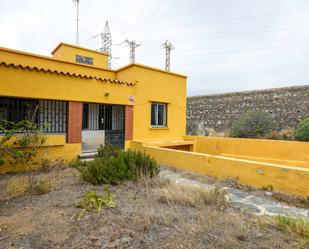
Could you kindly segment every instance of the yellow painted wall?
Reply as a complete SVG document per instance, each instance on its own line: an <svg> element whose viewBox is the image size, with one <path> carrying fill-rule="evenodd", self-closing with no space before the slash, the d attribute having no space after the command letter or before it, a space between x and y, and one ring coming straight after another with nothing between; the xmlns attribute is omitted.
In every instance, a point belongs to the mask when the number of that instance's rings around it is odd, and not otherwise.
<svg viewBox="0 0 309 249"><path fill-rule="evenodd" d="M53 52L52 51L53 58L72 62L74 63L75 61L75 56L78 55L84 56L88 57L93 58L93 66L107 69L108 67L108 56L106 53L102 53L97 51L75 46L70 44L62 43L61 42Z"/></svg>
<svg viewBox="0 0 309 249"><path fill-rule="evenodd" d="M53 160L63 160L67 162L68 162L74 159L77 159L77 154L78 156L81 152L81 145L80 143L74 144L69 144L65 143L66 139L66 135L64 134L58 135L55 134L51 135L46 135L47 139L46 143L40 148L39 153L39 157L48 159ZM25 169L24 165L20 165L12 167L12 166L5 164L7 165L4 165L0 166L0 174L3 173L16 172L20 171L25 170Z"/></svg>
<svg viewBox="0 0 309 249"><path fill-rule="evenodd" d="M266 162L284 165L288 165L309 168L309 143L307 142L287 141L273 140L228 138L209 137L201 136L185 136L185 139L195 141L194 151L197 152L215 155L219 155L236 158L247 160L253 160L262 162Z"/></svg>
<svg viewBox="0 0 309 249"><path fill-rule="evenodd" d="M8 63L13 63L17 65L29 66L49 69L67 72L69 72L86 75L91 75L99 77L104 77L112 79L115 79L115 71L96 67L89 65L79 64L71 62L64 61L50 57L19 51L14 50L0 47L0 61Z"/></svg>
<svg viewBox="0 0 309 249"><path fill-rule="evenodd" d="M297 167L282 166L268 163L250 161L231 158L220 156L215 156L202 153L190 152L147 146L141 142L131 141L131 148L144 151L154 157L160 165L173 167L184 170L217 177L220 179L225 179L231 177L238 177L241 183L260 188L268 185L272 185L275 191L302 196L309 196L309 169Z"/></svg>
<svg viewBox="0 0 309 249"><path fill-rule="evenodd" d="M135 86L128 86L124 84L118 84L101 81L93 79L77 78L73 77L34 71L20 69L8 68L0 64L0 76L1 80L0 89L0 96L9 96L48 99L65 100L86 102L105 103L129 105L129 96L132 95ZM109 92L109 96L105 97L105 92Z"/></svg>
<svg viewBox="0 0 309 249"><path fill-rule="evenodd" d="M134 101L133 140L140 139L176 138L180 138L185 134L186 124L186 77L175 74L171 74L140 65L133 65L119 71L116 75L117 79L126 80L133 79L137 81L137 84L133 91ZM168 104L167 116L167 128L151 128L151 102L162 102Z"/></svg>

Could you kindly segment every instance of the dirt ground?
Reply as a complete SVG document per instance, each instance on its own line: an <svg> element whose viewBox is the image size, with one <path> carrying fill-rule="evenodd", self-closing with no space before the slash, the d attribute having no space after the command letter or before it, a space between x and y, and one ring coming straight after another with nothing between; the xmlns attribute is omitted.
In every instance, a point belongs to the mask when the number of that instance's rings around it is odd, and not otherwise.
<svg viewBox="0 0 309 249"><path fill-rule="evenodd" d="M142 180L138 182L128 182L118 186L110 186L111 191L116 195L116 207L103 209L100 213L89 212L79 221L72 217L79 211L75 205L80 195L92 189L102 193L102 186L93 186L82 181L77 170L70 168L64 168L45 173L43 177L48 177L53 183L54 189L46 195L26 195L9 199L5 192L6 185L11 176L0 176L0 248L10 249L17 248L30 249L59 248L63 249L100 248L104 249L121 248L143 249L152 248L204 248L219 249L254 248L259 249L278 248L309 249L309 241L291 232L280 231L270 219L257 217L228 206L207 204L199 206L191 206L164 202L159 197L169 183L158 177L152 180Z"/></svg>

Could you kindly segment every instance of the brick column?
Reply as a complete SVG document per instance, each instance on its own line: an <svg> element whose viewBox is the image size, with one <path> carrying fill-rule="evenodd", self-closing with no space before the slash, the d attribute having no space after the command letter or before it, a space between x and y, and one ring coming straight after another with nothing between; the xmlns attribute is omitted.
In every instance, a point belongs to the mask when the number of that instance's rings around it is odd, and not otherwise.
<svg viewBox="0 0 309 249"><path fill-rule="evenodd" d="M125 140L132 140L133 138L133 106L125 106Z"/></svg>
<svg viewBox="0 0 309 249"><path fill-rule="evenodd" d="M68 102L67 131L67 143L81 143L82 122L83 103L81 102Z"/></svg>

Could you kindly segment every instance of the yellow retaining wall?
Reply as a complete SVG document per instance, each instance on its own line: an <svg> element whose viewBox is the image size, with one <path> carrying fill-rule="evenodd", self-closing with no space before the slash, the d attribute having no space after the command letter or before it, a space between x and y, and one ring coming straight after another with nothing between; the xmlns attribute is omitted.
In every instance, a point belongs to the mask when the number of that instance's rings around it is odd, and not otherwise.
<svg viewBox="0 0 309 249"><path fill-rule="evenodd" d="M204 153L214 155L218 155L235 158L276 164L309 168L309 143L307 142L288 141L278 140L264 140L260 139L228 138L212 137L198 136L184 136L185 140L190 140L195 141L194 152Z"/></svg>
<svg viewBox="0 0 309 249"><path fill-rule="evenodd" d="M272 185L275 191L302 196L309 196L309 169L297 167L292 167L260 162L237 159L200 153L166 149L144 145L142 142L131 141L131 148L144 151L154 157L160 165L169 166L184 170L212 176L222 179L233 177L238 177L241 183L260 188L268 185Z"/></svg>

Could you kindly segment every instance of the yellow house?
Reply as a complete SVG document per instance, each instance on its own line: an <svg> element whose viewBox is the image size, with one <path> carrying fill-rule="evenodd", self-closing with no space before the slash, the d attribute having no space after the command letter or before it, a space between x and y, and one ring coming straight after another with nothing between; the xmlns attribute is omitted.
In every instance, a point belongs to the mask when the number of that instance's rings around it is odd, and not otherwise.
<svg viewBox="0 0 309 249"><path fill-rule="evenodd" d="M79 156L91 156L100 144L109 144L123 148L131 148L144 151L154 157L160 165L170 166L223 179L231 177L237 178L241 183L260 188L271 185L275 191L304 196L309 196L309 143L302 142L249 139L185 136L186 120L186 76L138 64L131 64L117 70L107 69L108 59L107 54L68 44L60 43L54 50L51 57L42 56L4 48L0 48L0 120L18 121L34 117L35 124L49 137L44 151L54 158L73 159ZM3 173L10 168L1 168Z"/></svg>
<svg viewBox="0 0 309 249"><path fill-rule="evenodd" d="M132 140L160 138L181 138L185 135L186 117L186 76L138 64L131 64L116 70L107 69L108 54L64 43L60 43L52 52L50 57L4 48L0 48L0 120L18 121L29 118L36 108L35 119L37 125L48 137L47 144L49 153L55 157L62 157L68 160L75 158L83 152L92 152L101 144L110 144L120 147L129 147Z"/></svg>

